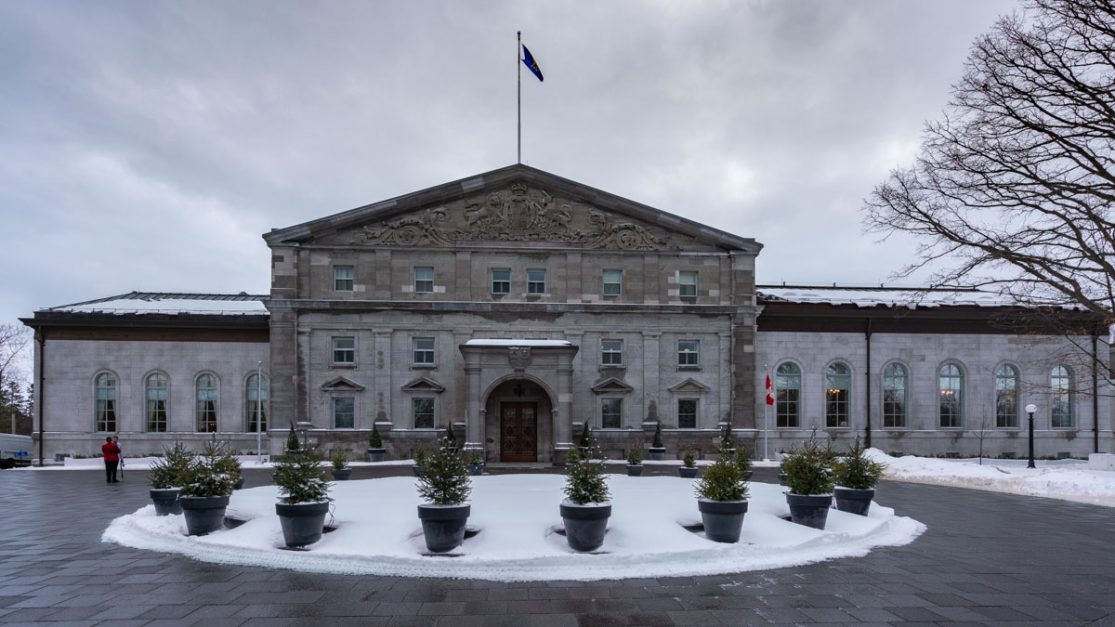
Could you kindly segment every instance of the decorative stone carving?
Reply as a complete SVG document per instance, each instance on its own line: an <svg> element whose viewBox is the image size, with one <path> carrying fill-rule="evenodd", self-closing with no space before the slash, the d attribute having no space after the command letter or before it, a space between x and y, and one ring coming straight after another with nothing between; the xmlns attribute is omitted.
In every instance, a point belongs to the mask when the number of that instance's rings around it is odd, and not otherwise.
<svg viewBox="0 0 1115 627"><path fill-rule="evenodd" d="M530 347L509 347L508 352L508 357L510 365L515 372L523 372L530 365L531 359L531 351Z"/></svg>

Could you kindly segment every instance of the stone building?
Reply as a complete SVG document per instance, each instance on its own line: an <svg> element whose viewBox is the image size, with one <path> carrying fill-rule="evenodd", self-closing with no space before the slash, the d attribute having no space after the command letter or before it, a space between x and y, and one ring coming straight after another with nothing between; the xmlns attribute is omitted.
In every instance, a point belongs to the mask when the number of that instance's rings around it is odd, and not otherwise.
<svg viewBox="0 0 1115 627"><path fill-rule="evenodd" d="M136 454L156 451L171 440L201 441L215 432L241 450L280 449L288 426L296 423L323 447L361 451L374 424L395 457L433 446L438 431L451 423L471 450L482 450L490 462L560 462L585 420L611 456L644 444L660 420L672 455L688 447L709 455L724 421L755 451L784 449L817 431L839 441L862 435L884 450L920 453L1017 453L1024 404L1037 403L1041 454L1080 454L1111 448L1112 414L1105 371L1075 360L1072 342L1097 342L1109 364L1107 339L1078 311L1057 314L1085 330L1068 339L1051 325L1022 327L1007 321L1021 309L978 292L910 292L754 285L759 244L520 164L265 234L271 253L272 290L269 296L135 293L39 311L23 321L36 330L37 432L45 455L92 453L105 433L118 432ZM773 377L777 403L767 411L764 389L766 373Z"/></svg>

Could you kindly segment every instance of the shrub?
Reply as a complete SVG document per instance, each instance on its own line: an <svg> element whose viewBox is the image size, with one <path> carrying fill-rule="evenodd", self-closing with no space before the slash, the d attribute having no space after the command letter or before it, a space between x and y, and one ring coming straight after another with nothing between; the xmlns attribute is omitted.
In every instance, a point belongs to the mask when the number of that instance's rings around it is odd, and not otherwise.
<svg viewBox="0 0 1115 627"><path fill-rule="evenodd" d="M422 475L418 480L418 491L420 496L430 503L438 505L454 505L464 503L471 493L471 482L465 461L454 440L447 435L442 441L442 445L430 455L424 455L420 463Z"/></svg>
<svg viewBox="0 0 1115 627"><path fill-rule="evenodd" d="M369 448L378 449L383 449L383 444L382 439L377 427L374 423L373 428L369 437Z"/></svg>
<svg viewBox="0 0 1115 627"><path fill-rule="evenodd" d="M637 465L641 464L643 460L643 456L642 452L641 447L632 447L628 453L626 458L629 465Z"/></svg>
<svg viewBox="0 0 1115 627"><path fill-rule="evenodd" d="M151 466L150 484L153 489L167 489L181 487L185 482L190 464L193 459L193 454L187 451L181 442L176 442L172 447L166 448L163 456Z"/></svg>
<svg viewBox="0 0 1115 627"><path fill-rule="evenodd" d="M419 448L412 451L412 457L415 465L422 466L426 460L429 455L429 451L423 448Z"/></svg>
<svg viewBox="0 0 1115 627"><path fill-rule="evenodd" d="M226 446L214 440L207 443L200 454L193 458L185 471L180 496L195 497L212 497L227 496L232 493L236 479L228 473L228 465L223 461L226 456Z"/></svg>
<svg viewBox="0 0 1115 627"><path fill-rule="evenodd" d="M571 449L567 465L567 478L566 485L563 490L568 500L574 504L581 505L606 502L611 498L606 481L604 464L602 459L593 459L592 448L585 452L580 452L576 449Z"/></svg>
<svg viewBox="0 0 1115 627"><path fill-rule="evenodd" d="M579 441L578 446L580 449L580 457L589 457L592 450L595 446L595 439L592 434L589 422L585 420Z"/></svg>
<svg viewBox="0 0 1115 627"><path fill-rule="evenodd" d="M289 504L308 503L316 503L330 500L328 493L330 484L325 477L325 470L322 464L322 458L314 448L308 446L305 450L288 452L278 458L273 477L285 502Z"/></svg>
<svg viewBox="0 0 1115 627"><path fill-rule="evenodd" d="M347 466L348 456L345 450L334 450L332 453L330 458L333 470L342 470Z"/></svg>
<svg viewBox="0 0 1115 627"><path fill-rule="evenodd" d="M230 477L234 484L240 480L242 473L241 465L238 459L227 442L220 442L213 439L213 445L219 448L220 452L217 462L217 469Z"/></svg>
<svg viewBox="0 0 1115 627"><path fill-rule="evenodd" d="M832 493L834 485L832 465L833 454L827 447L823 450L812 437L800 450L793 451L783 460L782 465L783 470L787 476L786 483L791 493L802 495L820 495Z"/></svg>
<svg viewBox="0 0 1115 627"><path fill-rule="evenodd" d="M655 431L653 437L652 444L652 448L656 448L660 449L665 448L662 439L661 422L657 420Z"/></svg>
<svg viewBox="0 0 1115 627"><path fill-rule="evenodd" d="M446 426L445 432L443 438L443 446L448 446L455 449L459 447L454 433L452 424L450 421Z"/></svg>
<svg viewBox="0 0 1115 627"><path fill-rule="evenodd" d="M735 441L732 431L731 421L726 421L721 431L720 444L720 449L725 450L736 448Z"/></svg>
<svg viewBox="0 0 1115 627"><path fill-rule="evenodd" d="M742 476L752 468L751 457L750 451L742 447L736 450L733 460L735 464Z"/></svg>
<svg viewBox="0 0 1115 627"><path fill-rule="evenodd" d="M686 450L683 456L683 465L688 468L692 468L695 467L695 453L691 450Z"/></svg>
<svg viewBox="0 0 1115 627"><path fill-rule="evenodd" d="M286 447L286 451L296 451L300 449L300 444L299 439L295 430L293 422L291 422L287 438Z"/></svg>
<svg viewBox="0 0 1115 627"><path fill-rule="evenodd" d="M699 497L715 501L738 501L747 498L748 492L746 484L742 481L742 475L736 463L731 459L725 456L720 456L716 462L706 470L703 477L696 486L696 491Z"/></svg>
<svg viewBox="0 0 1115 627"><path fill-rule="evenodd" d="M835 480L836 484L846 488L859 489L873 489L882 476L885 469L883 464L867 459L864 455L864 449L858 436L845 457L835 463Z"/></svg>

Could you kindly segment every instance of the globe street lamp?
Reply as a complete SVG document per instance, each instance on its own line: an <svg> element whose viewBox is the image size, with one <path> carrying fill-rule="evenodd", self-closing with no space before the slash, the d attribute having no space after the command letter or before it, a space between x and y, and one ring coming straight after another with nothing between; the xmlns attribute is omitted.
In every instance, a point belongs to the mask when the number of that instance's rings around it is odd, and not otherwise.
<svg viewBox="0 0 1115 627"><path fill-rule="evenodd" d="M1034 414L1037 410L1036 405L1031 403L1024 408L1028 415L1028 446L1029 450L1028 455L1028 468L1036 468L1034 460Z"/></svg>

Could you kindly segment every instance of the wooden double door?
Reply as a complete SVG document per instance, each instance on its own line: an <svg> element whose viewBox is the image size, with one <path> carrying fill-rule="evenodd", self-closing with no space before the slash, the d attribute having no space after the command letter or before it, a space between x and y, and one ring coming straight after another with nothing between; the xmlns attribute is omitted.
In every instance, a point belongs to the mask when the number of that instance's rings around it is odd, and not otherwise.
<svg viewBox="0 0 1115 627"><path fill-rule="evenodd" d="M537 462L537 452L538 435L537 422L537 402L500 402L500 462Z"/></svg>

